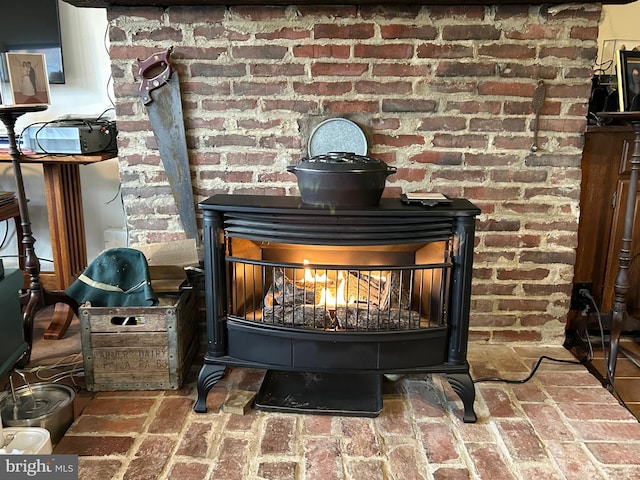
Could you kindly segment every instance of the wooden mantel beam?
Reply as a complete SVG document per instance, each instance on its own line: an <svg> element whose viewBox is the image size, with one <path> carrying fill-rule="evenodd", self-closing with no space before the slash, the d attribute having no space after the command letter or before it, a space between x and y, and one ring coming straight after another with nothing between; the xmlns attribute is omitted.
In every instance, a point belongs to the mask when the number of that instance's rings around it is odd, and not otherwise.
<svg viewBox="0 0 640 480"><path fill-rule="evenodd" d="M188 6L229 5L314 5L360 5L377 4L382 5L386 4L409 5L413 4L430 5L473 5L484 4L488 5L497 4L522 4L533 5L566 4L568 0L409 0L405 1L389 0L64 0L65 2L78 7L106 8L116 6L127 6L131 7L142 6L151 7ZM596 3L605 4L626 4L635 0L604 0L600 1L590 0L581 0L582 4Z"/></svg>

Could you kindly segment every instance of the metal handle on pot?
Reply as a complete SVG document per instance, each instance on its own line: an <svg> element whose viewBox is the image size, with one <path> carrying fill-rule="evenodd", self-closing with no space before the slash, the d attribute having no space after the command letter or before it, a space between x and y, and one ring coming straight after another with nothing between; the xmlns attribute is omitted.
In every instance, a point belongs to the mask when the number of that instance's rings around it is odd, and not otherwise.
<svg viewBox="0 0 640 480"><path fill-rule="evenodd" d="M397 167L391 166L387 166L387 171L386 175L388 176L397 173Z"/></svg>
<svg viewBox="0 0 640 480"><path fill-rule="evenodd" d="M294 165L290 165L286 167L286 170L291 173L295 174L296 172L296 166Z"/></svg>

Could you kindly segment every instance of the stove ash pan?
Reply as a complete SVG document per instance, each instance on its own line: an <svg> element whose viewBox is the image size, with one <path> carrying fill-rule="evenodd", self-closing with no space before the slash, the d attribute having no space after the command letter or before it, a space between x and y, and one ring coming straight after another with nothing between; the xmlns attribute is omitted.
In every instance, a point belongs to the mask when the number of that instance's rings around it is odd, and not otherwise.
<svg viewBox="0 0 640 480"><path fill-rule="evenodd" d="M198 399L194 407L197 412L206 411L207 393L223 375L227 366L257 368L281 372L305 372L332 375L354 374L359 378L381 378L382 374L444 373L463 401L465 421L476 421L473 406L475 391L466 359L475 217L480 211L467 201L458 199L447 205L425 208L401 204L400 199L382 199L379 206L372 208L326 209L305 204L300 198L220 195L203 202L205 250L205 283L208 348L198 380Z"/></svg>

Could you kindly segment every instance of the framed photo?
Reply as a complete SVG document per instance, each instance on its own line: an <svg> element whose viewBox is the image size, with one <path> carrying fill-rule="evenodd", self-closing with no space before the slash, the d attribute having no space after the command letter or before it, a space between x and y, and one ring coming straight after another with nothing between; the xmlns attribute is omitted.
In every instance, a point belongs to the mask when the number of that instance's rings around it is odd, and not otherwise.
<svg viewBox="0 0 640 480"><path fill-rule="evenodd" d="M620 111L640 110L640 50L619 50L617 61L617 73Z"/></svg>
<svg viewBox="0 0 640 480"><path fill-rule="evenodd" d="M6 53L5 57L9 80L9 92L12 96L12 100L11 104L15 106L28 105L50 105L50 95L48 79L45 60L45 55L40 53ZM4 105L9 103L4 97Z"/></svg>

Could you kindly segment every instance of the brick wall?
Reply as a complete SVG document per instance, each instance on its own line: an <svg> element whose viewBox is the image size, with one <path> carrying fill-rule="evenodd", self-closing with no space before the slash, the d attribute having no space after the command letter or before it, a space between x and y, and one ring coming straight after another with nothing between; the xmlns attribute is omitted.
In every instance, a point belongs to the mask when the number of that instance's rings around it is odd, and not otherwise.
<svg viewBox="0 0 640 480"><path fill-rule="evenodd" d="M399 168L397 174L388 178L385 195L431 190L468 198L480 206L473 291L472 338L481 341L559 342L568 308L576 243L581 171L580 161L592 66L596 57L600 4L553 6L383 6L197 7L145 8L110 7L109 11L111 52L119 132L120 176L132 246L184 238L175 207L161 165L146 112L139 98L136 59L173 46L172 62L180 77L194 188L198 201L216 193L297 194L295 177L285 170L305 153L305 142L312 126L325 117L345 116L362 126L370 142L370 153ZM548 91L540 119L539 152L532 153L532 95L539 79L544 81Z"/></svg>

